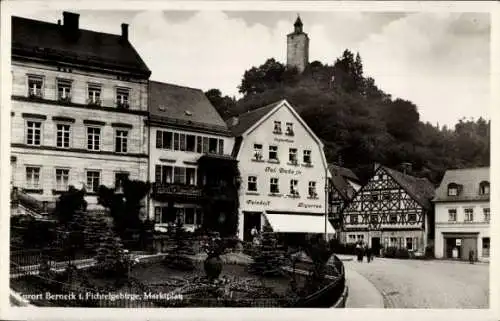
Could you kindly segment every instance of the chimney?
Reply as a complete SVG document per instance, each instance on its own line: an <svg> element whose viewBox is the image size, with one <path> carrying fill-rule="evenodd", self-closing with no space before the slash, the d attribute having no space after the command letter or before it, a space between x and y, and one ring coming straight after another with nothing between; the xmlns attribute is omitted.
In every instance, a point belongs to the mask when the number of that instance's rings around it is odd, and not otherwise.
<svg viewBox="0 0 500 321"><path fill-rule="evenodd" d="M58 19L57 23L60 27L61 23L61 21L62 20Z"/></svg>
<svg viewBox="0 0 500 321"><path fill-rule="evenodd" d="M410 175L410 174L412 171L412 164L407 162L403 163L402 162L401 166L404 174Z"/></svg>
<svg viewBox="0 0 500 321"><path fill-rule="evenodd" d="M125 23L122 23L121 26L122 33L121 34L122 40L127 41L128 41L128 29L129 25Z"/></svg>
<svg viewBox="0 0 500 321"><path fill-rule="evenodd" d="M232 117L231 120L231 126L235 126L238 125L239 121L238 117Z"/></svg>
<svg viewBox="0 0 500 321"><path fill-rule="evenodd" d="M79 27L79 14L68 12L64 11L66 12L63 12L63 25L66 30L73 32L78 31Z"/></svg>

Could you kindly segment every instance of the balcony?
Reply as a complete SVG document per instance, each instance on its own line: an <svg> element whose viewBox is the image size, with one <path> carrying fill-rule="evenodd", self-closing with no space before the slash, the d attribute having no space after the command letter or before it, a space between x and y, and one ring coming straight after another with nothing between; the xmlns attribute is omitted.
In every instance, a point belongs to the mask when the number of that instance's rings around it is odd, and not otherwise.
<svg viewBox="0 0 500 321"><path fill-rule="evenodd" d="M189 185L177 183L153 183L152 195L154 199L158 200L169 199L185 199L198 200L202 195L202 190L197 186L193 185Z"/></svg>
<svg viewBox="0 0 500 321"><path fill-rule="evenodd" d="M233 186L222 186L212 185L208 185L203 187L204 196L206 199L210 199L218 201L235 201L238 197L238 190Z"/></svg>

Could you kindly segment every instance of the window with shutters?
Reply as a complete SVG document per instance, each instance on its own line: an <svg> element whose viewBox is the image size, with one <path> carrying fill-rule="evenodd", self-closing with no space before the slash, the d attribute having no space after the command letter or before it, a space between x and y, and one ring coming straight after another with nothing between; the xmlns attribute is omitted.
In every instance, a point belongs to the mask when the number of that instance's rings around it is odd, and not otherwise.
<svg viewBox="0 0 500 321"><path fill-rule="evenodd" d="M224 153L224 141L223 139L219 139L218 142L218 154L223 155Z"/></svg>
<svg viewBox="0 0 500 321"><path fill-rule="evenodd" d="M172 183L172 172L173 168L172 166L162 165L156 165L155 168L155 182L161 184Z"/></svg>
<svg viewBox="0 0 500 321"><path fill-rule="evenodd" d="M180 149L178 150L182 151L186 151L186 135L184 134L180 134Z"/></svg>
<svg viewBox="0 0 500 321"><path fill-rule="evenodd" d="M202 152L204 153L208 153L209 151L209 141L208 137L203 137L203 148Z"/></svg>
<svg viewBox="0 0 500 321"><path fill-rule="evenodd" d="M197 136L196 139L196 152L198 153L202 153L203 149L203 141L202 143L203 138L201 136Z"/></svg>
<svg viewBox="0 0 500 321"><path fill-rule="evenodd" d="M174 150L178 151L179 149L180 151L180 134L178 133L174 133Z"/></svg>

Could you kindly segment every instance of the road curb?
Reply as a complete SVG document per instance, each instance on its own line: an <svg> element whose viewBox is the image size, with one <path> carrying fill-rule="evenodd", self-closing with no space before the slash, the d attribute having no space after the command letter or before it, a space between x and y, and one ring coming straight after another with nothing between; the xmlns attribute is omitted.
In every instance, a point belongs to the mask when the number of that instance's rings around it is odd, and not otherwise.
<svg viewBox="0 0 500 321"><path fill-rule="evenodd" d="M349 294L346 301L346 308L385 308L384 297L380 291L374 286L372 282L356 271L350 269L346 269L346 277L347 285L349 288Z"/></svg>

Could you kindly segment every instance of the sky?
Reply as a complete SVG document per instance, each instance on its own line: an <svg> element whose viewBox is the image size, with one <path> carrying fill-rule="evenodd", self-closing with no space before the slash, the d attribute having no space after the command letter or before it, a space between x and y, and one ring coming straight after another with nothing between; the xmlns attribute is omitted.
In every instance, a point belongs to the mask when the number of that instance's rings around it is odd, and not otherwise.
<svg viewBox="0 0 500 321"><path fill-rule="evenodd" d="M80 28L116 34L121 32L121 23L129 23L129 39L152 72L151 79L206 90L217 87L226 95L239 97L238 88L245 70L262 64L270 57L286 64L286 35L292 31L294 21L299 13L310 39L310 62L317 60L331 65L345 48L361 54L365 75L372 77L380 88L394 97L410 100L417 105L421 120L434 124L453 126L460 118L481 117L489 119L490 74L490 17L488 13L426 12L407 13L387 12L346 12L236 11L96 11L80 10ZM56 23L62 16L62 11L26 11L17 15Z"/></svg>

